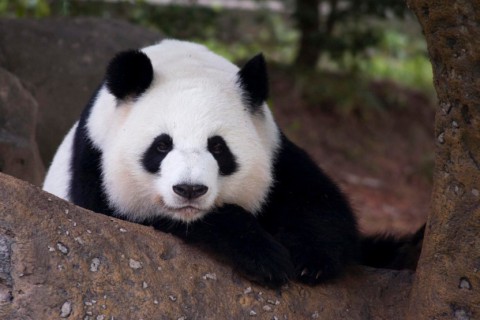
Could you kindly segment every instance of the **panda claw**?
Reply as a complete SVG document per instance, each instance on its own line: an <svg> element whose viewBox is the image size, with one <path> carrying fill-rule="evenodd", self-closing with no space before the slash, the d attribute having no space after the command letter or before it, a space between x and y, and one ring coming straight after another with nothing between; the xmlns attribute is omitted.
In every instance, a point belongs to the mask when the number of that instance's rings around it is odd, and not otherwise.
<svg viewBox="0 0 480 320"><path fill-rule="evenodd" d="M260 284L273 289L279 289L288 282L290 278L294 276L294 268L288 250L279 243L268 237L266 237L263 242L263 246L257 246L257 250L253 251L249 250L245 250L245 255L235 255L236 261L234 262L240 272L244 274L249 279Z"/></svg>
<svg viewBox="0 0 480 320"><path fill-rule="evenodd" d="M304 268L301 273L300 276L304 276L308 273L308 269L306 268Z"/></svg>

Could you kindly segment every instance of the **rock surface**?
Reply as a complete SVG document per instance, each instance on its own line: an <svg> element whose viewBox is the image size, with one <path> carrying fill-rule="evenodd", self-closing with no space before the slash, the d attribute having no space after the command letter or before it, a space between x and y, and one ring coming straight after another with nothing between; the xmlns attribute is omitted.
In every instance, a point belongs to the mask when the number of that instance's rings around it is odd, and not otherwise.
<svg viewBox="0 0 480 320"><path fill-rule="evenodd" d="M412 273L369 269L360 267L352 268L347 276L333 284L309 288L292 282L280 291L273 291L256 285L241 277L227 265L212 258L209 253L187 245L173 236L156 231L151 228L119 220L84 210L44 192L33 186L9 176L0 173L0 319L142 319L323 319L403 319L408 300L412 278Z"/></svg>
<svg viewBox="0 0 480 320"><path fill-rule="evenodd" d="M162 36L158 33L120 21L94 18L54 18L39 20L15 19L0 19L0 66L17 76L38 102L39 110L37 129L37 136L42 158L45 164L49 164L54 153L67 131L76 120L92 94L101 81L107 64L114 54L123 50L142 47L160 41Z"/></svg>
<svg viewBox="0 0 480 320"><path fill-rule="evenodd" d="M35 126L37 115L37 103L16 77L0 67L0 171L9 174L38 185L41 184L45 170L41 160L37 144L35 138Z"/></svg>

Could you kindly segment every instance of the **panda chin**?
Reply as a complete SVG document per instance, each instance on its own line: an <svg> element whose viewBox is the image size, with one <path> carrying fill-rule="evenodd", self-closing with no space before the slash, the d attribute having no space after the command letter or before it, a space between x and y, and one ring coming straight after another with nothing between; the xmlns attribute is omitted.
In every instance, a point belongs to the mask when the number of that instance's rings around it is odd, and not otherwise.
<svg viewBox="0 0 480 320"><path fill-rule="evenodd" d="M171 207L167 207L168 215L173 218L173 219L178 220L185 222L192 222L201 218L208 212L204 210L193 206L185 206L183 207L175 208Z"/></svg>

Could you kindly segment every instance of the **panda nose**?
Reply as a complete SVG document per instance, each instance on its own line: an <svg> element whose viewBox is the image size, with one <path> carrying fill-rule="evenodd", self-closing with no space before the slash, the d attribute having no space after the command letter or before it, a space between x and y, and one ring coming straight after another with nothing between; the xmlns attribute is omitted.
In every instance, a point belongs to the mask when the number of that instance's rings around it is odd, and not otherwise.
<svg viewBox="0 0 480 320"><path fill-rule="evenodd" d="M173 191L177 194L181 196L190 200L190 199L194 199L199 197L203 195L208 191L208 187L207 186L195 184L196 185L186 184L179 184L173 186Z"/></svg>

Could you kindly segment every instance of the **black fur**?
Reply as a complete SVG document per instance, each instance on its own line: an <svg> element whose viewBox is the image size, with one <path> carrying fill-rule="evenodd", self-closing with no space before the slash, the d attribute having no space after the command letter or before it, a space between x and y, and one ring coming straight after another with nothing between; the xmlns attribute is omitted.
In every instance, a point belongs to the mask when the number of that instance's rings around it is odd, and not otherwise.
<svg viewBox="0 0 480 320"><path fill-rule="evenodd" d="M148 149L147 149L142 158L142 164L145 169L149 172L153 174L159 172L161 162L172 149L173 147L173 142L171 137L167 134L161 134L160 136L156 137Z"/></svg>
<svg viewBox="0 0 480 320"><path fill-rule="evenodd" d="M129 51L121 52L114 57L108 66L106 74L106 84L109 91L118 99L122 100L128 97L138 97L148 89L153 79L153 68L150 60L146 54L137 50L131 50Z"/></svg>
<svg viewBox="0 0 480 320"><path fill-rule="evenodd" d="M408 269L415 270L421 251L425 230L425 226L424 226L410 236L405 236L400 238L388 235L384 236L375 236L363 238L361 244L362 248L361 253L362 254L361 261L365 264L376 268L401 269Z"/></svg>
<svg viewBox="0 0 480 320"><path fill-rule="evenodd" d="M341 275L347 266L357 260L360 246L355 218L348 202L336 185L322 172L306 153L282 135L281 142L274 164L274 185L262 210L257 218L237 205L226 204L207 214L203 219L186 224L159 217L141 222L163 231L172 233L190 242L206 246L218 254L230 260L237 269L253 280L271 287L278 287L293 279L312 285L332 280ZM72 178L70 192L73 202L88 209L109 215L116 215L109 206L102 187L101 154L93 145L88 137L86 124L92 105L92 100L83 112L75 135L72 162ZM248 98L250 110L254 113L267 97L266 74L263 57L257 55L239 73L239 78ZM160 135L154 141L140 160L147 172L156 173L164 156L174 146L169 135ZM237 169L235 158L223 139L217 135L208 140L207 147L219 164L221 175L233 174ZM114 78L115 72L108 72L107 77L110 88L120 98L132 94L131 87L136 95L145 88L145 79L141 78L142 86L118 84Z"/></svg>
<svg viewBox="0 0 480 320"><path fill-rule="evenodd" d="M268 99L268 78L265 60L262 54L258 54L248 61L238 73L238 82L241 88L243 89L244 99L249 108L252 113L255 113L261 110L261 105Z"/></svg>
<svg viewBox="0 0 480 320"><path fill-rule="evenodd" d="M111 210L107 204L107 198L102 186L101 163L101 154L99 150L95 148L88 134L86 124L95 100L99 90L99 88L87 105L81 115L74 137L71 162L71 169L72 177L69 190L70 197L75 204L93 211L103 213L109 215L113 215L113 210Z"/></svg>
<svg viewBox="0 0 480 320"><path fill-rule="evenodd" d="M282 135L282 145L275 163L274 179L276 183L269 197L269 201L258 219L237 205L225 205L208 214L201 220L187 223L172 223L171 219L161 218L152 219L142 222L165 232L170 232L190 242L204 245L220 255L229 259L238 270L253 280L270 287L279 287L292 278L311 285L337 278L343 271L345 267L355 260L358 247L358 238L356 223L347 201L335 185L304 152ZM73 197L75 203L91 210L110 215L114 212L107 205L105 196L101 187L101 174L97 167L99 155L94 149L82 149L74 147L75 158L85 161L91 157L96 160L85 166L77 167L74 186L81 190L83 199ZM83 173L88 180L78 180ZM78 132L84 131L79 127Z"/></svg>
<svg viewBox="0 0 480 320"><path fill-rule="evenodd" d="M233 205L226 205L209 214L203 219L186 225L181 223L173 224L168 219L160 218L145 223L163 231L170 232L191 242L202 244L229 259L240 271L253 280L270 287L278 287L293 278L305 283L313 285L333 279L339 276L347 265L355 261L358 250L358 235L354 218L347 201L335 185L317 166L306 153L289 141L286 137L282 137L282 146L275 164L275 176L276 184L269 198L269 202L258 219L240 207Z"/></svg>
<svg viewBox="0 0 480 320"><path fill-rule="evenodd" d="M221 175L225 176L230 175L237 171L238 167L235 157L232 153L230 149L223 138L219 136L214 136L209 138L207 144L207 148L216 160L218 164Z"/></svg>
<svg viewBox="0 0 480 320"><path fill-rule="evenodd" d="M355 261L358 250L358 235L356 221L348 202L336 185L329 179L306 153L282 135L282 146L274 165L274 177L276 182L271 193L267 204L260 217L261 224L281 243L289 250L295 269L295 277L302 282L310 284L316 284L333 279L341 274L344 270L345 266Z"/></svg>
<svg viewBox="0 0 480 320"><path fill-rule="evenodd" d="M180 223L172 224L171 220L163 218L158 218L144 224L152 225L159 230L172 233L191 243L202 245L224 258L228 259L239 272L254 281L270 287L276 288L286 283L293 275L293 267L288 250L277 241L265 230L254 216L237 205L225 205L206 215L202 220L187 224Z"/></svg>
<svg viewBox="0 0 480 320"><path fill-rule="evenodd" d="M109 207L106 194L103 189L102 183L101 166L101 153L93 144L89 136L86 125L92 108L100 88L98 88L82 113L79 122L74 138L71 165L72 178L69 190L70 197L74 203L90 210L110 215L114 215L114 210ZM118 54L112 59L107 68L105 79L105 83L108 90L119 99L123 99L130 96L137 97L145 91L150 85L153 79L153 69L149 58L142 52L134 50L130 50Z"/></svg>

